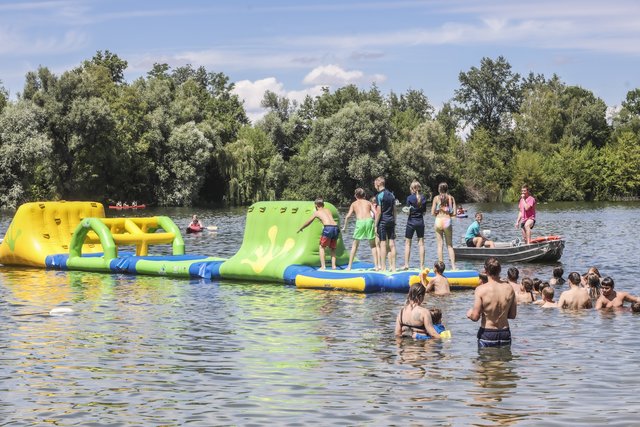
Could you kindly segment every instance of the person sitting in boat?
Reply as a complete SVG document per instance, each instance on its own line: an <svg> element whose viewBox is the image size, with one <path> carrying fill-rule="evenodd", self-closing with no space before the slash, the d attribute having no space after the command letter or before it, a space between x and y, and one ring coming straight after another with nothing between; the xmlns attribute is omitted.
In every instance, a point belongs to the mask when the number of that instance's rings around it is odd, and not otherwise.
<svg viewBox="0 0 640 427"><path fill-rule="evenodd" d="M495 248L495 244L492 240L487 240L482 234L480 228L480 224L483 218L483 214L480 212L475 213L475 220L467 229L465 236L465 240L467 247L474 247L479 248L484 247L491 248Z"/></svg>
<svg viewBox="0 0 640 427"><path fill-rule="evenodd" d="M122 207L127 208L125 207L129 207L128 203L125 201L122 205Z"/></svg>
<svg viewBox="0 0 640 427"><path fill-rule="evenodd" d="M120 201L119 200L116 204L117 207L122 207L122 202Z"/></svg>
<svg viewBox="0 0 640 427"><path fill-rule="evenodd" d="M133 207L137 207L137 205L138 205L136 200L134 200L131 205Z"/></svg>

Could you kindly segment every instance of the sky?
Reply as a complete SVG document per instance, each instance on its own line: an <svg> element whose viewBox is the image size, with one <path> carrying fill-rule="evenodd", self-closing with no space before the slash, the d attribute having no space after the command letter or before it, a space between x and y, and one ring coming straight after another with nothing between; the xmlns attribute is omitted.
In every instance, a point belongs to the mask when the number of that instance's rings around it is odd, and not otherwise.
<svg viewBox="0 0 640 427"><path fill-rule="evenodd" d="M612 108L620 105L629 91L640 87L640 0L485 0L326 0L180 0L64 0L36 1L0 0L0 80L13 100L22 91L26 73L44 65L58 75L92 58L98 50L109 50L128 62L125 78L130 82L150 71L154 63L165 63L173 68L189 64L225 74L235 83L235 91L244 101L249 117L255 121L265 114L259 104L266 89L295 100L319 94L323 85L335 89L351 83L365 89L375 83L383 93L405 93L408 89L422 90L436 109L453 98L459 86L458 74L479 66L483 57L494 59L501 55L512 65L512 72L526 75L532 72L549 77L556 73L564 83L588 89Z"/></svg>

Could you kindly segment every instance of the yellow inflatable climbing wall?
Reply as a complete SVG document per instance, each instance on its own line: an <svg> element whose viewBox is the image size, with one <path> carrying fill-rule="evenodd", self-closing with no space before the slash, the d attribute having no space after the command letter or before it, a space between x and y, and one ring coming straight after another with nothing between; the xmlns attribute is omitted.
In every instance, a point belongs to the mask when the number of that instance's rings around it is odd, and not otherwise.
<svg viewBox="0 0 640 427"><path fill-rule="evenodd" d="M83 218L90 217L105 218L104 206L97 202L80 202L60 201L58 202L39 202L27 203L20 206L11 223L0 246L0 264L11 265L27 265L44 268L47 255L54 254L68 253L70 240L76 227ZM83 247L82 253L89 253L102 252L102 247L98 244L88 244Z"/></svg>

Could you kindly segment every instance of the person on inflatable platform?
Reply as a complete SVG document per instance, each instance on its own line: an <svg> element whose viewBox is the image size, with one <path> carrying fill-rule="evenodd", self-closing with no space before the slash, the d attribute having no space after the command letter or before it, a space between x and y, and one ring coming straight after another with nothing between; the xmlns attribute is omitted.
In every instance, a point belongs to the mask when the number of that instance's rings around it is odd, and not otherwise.
<svg viewBox="0 0 640 427"><path fill-rule="evenodd" d="M330 247L332 269L336 269L336 247L340 231L336 223L330 210L324 207L324 203L323 198L317 198L315 201L315 208L316 210L312 216L299 228L298 233L303 231L308 226L316 219L317 219L324 225L319 244L320 269L325 271L325 248Z"/></svg>
<svg viewBox="0 0 640 427"><path fill-rule="evenodd" d="M477 334L478 348L507 346L511 345L511 336L508 319L515 319L517 314L517 307L516 296L512 286L500 280L501 265L496 258L491 257L486 260L484 265L488 280L485 284L476 287L474 294L474 306L467 311L467 317L475 322L481 319L481 325Z"/></svg>
<svg viewBox="0 0 640 427"><path fill-rule="evenodd" d="M421 194L422 188L418 180L413 180L409 188L411 193L406 200L406 204L409 209L405 232L405 250L403 270L408 270L411 248L411 242L415 232L418 240L420 271L424 269L425 252L424 239L424 217L427 207L427 202L425 197Z"/></svg>
<svg viewBox="0 0 640 427"><path fill-rule="evenodd" d="M601 294L596 303L595 308L597 309L622 307L625 301L628 301L634 303L640 303L640 297L633 296L626 292L614 291L614 280L610 277L603 278L600 286Z"/></svg>
<svg viewBox="0 0 640 427"><path fill-rule="evenodd" d="M375 228L375 209L372 203L365 199L365 191L361 188L356 188L354 195L356 199L351 205L348 212L344 220L342 231L345 232L349 218L354 213L356 217L356 223L353 235L353 242L348 266L346 270L350 270L358 248L360 240L368 240L374 261L374 270L379 270L379 257L376 243Z"/></svg>
<svg viewBox="0 0 640 427"><path fill-rule="evenodd" d="M395 195L385 188L385 178L381 176L374 180L374 187L378 192L376 198L377 202L375 224L376 222L376 232L380 242L380 253L381 269L386 271L386 265L387 251L390 255L389 262L391 271L395 271L396 267L395 228L397 216L395 206Z"/></svg>
<svg viewBox="0 0 640 427"><path fill-rule="evenodd" d="M395 330L396 337L413 337L414 339L423 340L431 338L440 338L440 334L434 327L432 319L432 313L426 308L421 305L424 301L426 290L424 286L420 283L416 283L410 287L405 304L398 314L396 319Z"/></svg>
<svg viewBox="0 0 640 427"><path fill-rule="evenodd" d="M494 248L495 246L494 242L485 238L481 232L480 225L481 221L482 223L483 215L480 211L475 214L475 220L467 229L465 236L466 247L473 247L482 248L480 247Z"/></svg>
<svg viewBox="0 0 640 427"><path fill-rule="evenodd" d="M530 194L528 186L526 184L521 187L521 196L519 202L519 213L515 224L516 230L519 226L522 231L523 241L527 244L531 243L531 231L536 222L536 199Z"/></svg>
<svg viewBox="0 0 640 427"><path fill-rule="evenodd" d="M433 198L431 212L435 219L434 226L434 230L436 234L436 240L438 260L443 262L443 244L446 244L450 260L452 270L456 270L455 263L455 254L452 241L452 222L451 217L455 215L456 207L455 198L448 193L448 185L445 181L438 185L438 194Z"/></svg>

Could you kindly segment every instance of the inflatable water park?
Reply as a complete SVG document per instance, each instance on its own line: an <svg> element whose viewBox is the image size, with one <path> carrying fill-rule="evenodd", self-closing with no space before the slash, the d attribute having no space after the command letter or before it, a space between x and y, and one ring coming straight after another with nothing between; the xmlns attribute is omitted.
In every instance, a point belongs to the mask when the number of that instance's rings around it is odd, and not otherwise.
<svg viewBox="0 0 640 427"><path fill-rule="evenodd" d="M297 201L257 202L248 208L242 244L236 254L227 259L205 255L187 254L181 232L171 218L164 216L119 218L106 218L103 204L96 202L72 201L27 202L18 208L0 246L0 264L8 265L117 274L134 274L215 280L254 281L294 285L298 288L340 290L365 293L382 292L407 292L411 285L419 282L420 269L395 272L374 271L372 263L355 262L351 271L344 270L350 256L340 235L336 250L338 270L320 270L318 244L323 225L316 220L302 233L297 233L299 226L313 214L315 207L313 202ZM453 289L467 289L476 287L479 281L478 272L470 270L451 270L444 273ZM325 204L339 224L339 213L332 204ZM153 254L155 248L163 249L157 254ZM428 277L434 277L430 271Z"/></svg>

